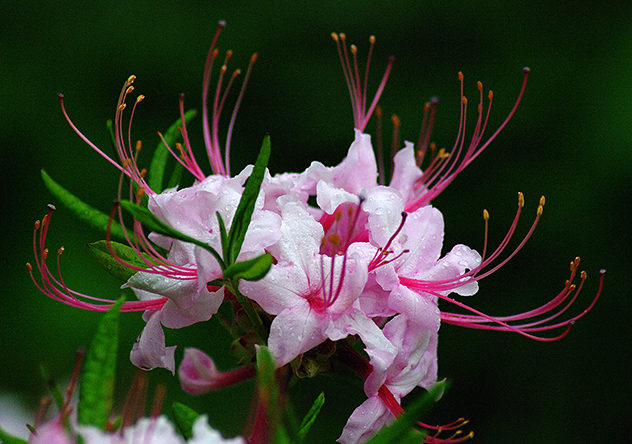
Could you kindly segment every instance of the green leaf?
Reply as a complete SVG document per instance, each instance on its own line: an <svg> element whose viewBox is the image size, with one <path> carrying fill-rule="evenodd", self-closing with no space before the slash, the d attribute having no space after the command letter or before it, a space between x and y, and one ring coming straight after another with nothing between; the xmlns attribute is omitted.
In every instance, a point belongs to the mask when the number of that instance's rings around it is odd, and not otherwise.
<svg viewBox="0 0 632 444"><path fill-rule="evenodd" d="M109 219L109 216L104 213L85 203L71 193L56 182L42 169L41 172L42 178L49 191L77 216L82 220L97 229L106 232ZM125 239L122 228L118 224L113 223L110 229L111 235L121 239Z"/></svg>
<svg viewBox="0 0 632 444"><path fill-rule="evenodd" d="M171 405L175 423L182 436L187 440L191 439L193 435L192 429L194 423L201 415L189 407L178 402L175 402Z"/></svg>
<svg viewBox="0 0 632 444"><path fill-rule="evenodd" d="M411 404L407 409L405 413L398 417L396 421L388 426L382 429L377 435L367 442L367 444L409 444L423 442L424 433L414 428L419 417L427 413L434 404L435 400L443 393L447 385L445 380L437 383L426 393Z"/></svg>
<svg viewBox="0 0 632 444"><path fill-rule="evenodd" d="M233 220L229 233L229 257L225 259L229 265L235 262L240 251L252 216L261 185L271 152L270 137L266 135L252 172L245 185L244 192L234 216Z"/></svg>
<svg viewBox="0 0 632 444"><path fill-rule="evenodd" d="M262 279L267 273L273 263L274 259L272 255L268 253L264 253L264 254L253 259L245 261L234 263L224 270L224 278L235 280L242 279L250 281L256 281Z"/></svg>
<svg viewBox="0 0 632 444"><path fill-rule="evenodd" d="M224 262L219 254L214 248L207 244L194 238L190 237L175 230L160 220L152 213L148 209L135 204L129 201L123 200L119 203L124 209L130 212L135 219L141 222L146 229L179 240L197 245L209 251L218 261L223 270L225 267Z"/></svg>
<svg viewBox="0 0 632 444"><path fill-rule="evenodd" d="M300 428L298 434L298 443L302 443L321 410L324 404L325 399L324 392L321 392L306 415L301 423Z"/></svg>
<svg viewBox="0 0 632 444"><path fill-rule="evenodd" d="M21 439L13 436L6 432L1 428L0 429L0 441L5 444L28 444L27 441Z"/></svg>
<svg viewBox="0 0 632 444"><path fill-rule="evenodd" d="M147 183L151 189L158 193L163 192L164 175L168 159L171 155L165 144L161 140L157 146L152 159L148 173L148 178ZM182 120L178 118L163 135L164 141L173 149L175 143L181 135L179 128L182 126ZM184 113L184 119L186 125L197 115L197 111L193 109ZM181 164L177 161L176 168Z"/></svg>
<svg viewBox="0 0 632 444"><path fill-rule="evenodd" d="M108 248L105 240L87 244L91 252L99 264L110 274L119 280L126 281L133 275L137 273L136 269L130 268L123 265L113 257ZM138 254L135 250L128 246L117 242L109 242L116 256L131 265L141 268L148 268L149 266ZM146 260L152 262L148 254L142 253Z"/></svg>
<svg viewBox="0 0 632 444"><path fill-rule="evenodd" d="M77 417L79 424L90 425L105 429L109 417L112 409L119 330L119 312L125 298L120 298L105 314L98 326L97 331L88 350L83 368L77 410Z"/></svg>

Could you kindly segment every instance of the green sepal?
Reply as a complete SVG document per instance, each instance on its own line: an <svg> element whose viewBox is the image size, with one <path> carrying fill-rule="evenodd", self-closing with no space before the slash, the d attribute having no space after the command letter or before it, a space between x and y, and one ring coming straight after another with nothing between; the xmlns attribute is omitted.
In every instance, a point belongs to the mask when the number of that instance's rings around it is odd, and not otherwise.
<svg viewBox="0 0 632 444"><path fill-rule="evenodd" d="M250 260L234 263L224 270L224 278L230 280L236 280L243 279L249 281L256 281L261 279L266 275L274 261L274 259L272 255L266 252L262 255Z"/></svg>
<svg viewBox="0 0 632 444"><path fill-rule="evenodd" d="M165 170L170 153L162 139L158 144L154 153L148 172L148 176L147 183L152 190L159 193L164 190L163 186ZM179 128L182 126L182 121L179 117L163 135L164 141L173 149L175 143L181 135ZM197 111L193 109L184 113L184 121L186 125L197 115ZM181 164L177 162L176 167Z"/></svg>
<svg viewBox="0 0 632 444"><path fill-rule="evenodd" d="M267 134L264 138L261 149L255 163L251 174L245 184L244 191L235 214L230 228L229 235L228 247L229 254L226 260L229 265L235 262L240 251L248 229L265 172L271 152L270 138Z"/></svg>
<svg viewBox="0 0 632 444"><path fill-rule="evenodd" d="M109 118L106 122L106 126L109 136L110 134L110 139L112 146L113 153L117 152L116 140L114 132L114 127L113 120Z"/></svg>
<svg viewBox="0 0 632 444"><path fill-rule="evenodd" d="M109 216L104 213L85 203L71 193L56 182L42 169L41 174L43 180L46 186L53 195L57 198L69 209L84 222L101 231L106 232L109 219ZM118 224L112 223L110 229L111 235L120 239L125 239L122 228Z"/></svg>
<svg viewBox="0 0 632 444"><path fill-rule="evenodd" d="M388 426L382 429L377 435L367 442L367 444L409 444L423 442L425 433L414 428L418 418L422 416L428 412L434 404L435 400L439 398L445 390L447 384L446 381L440 381L431 387L429 391L415 401L407 408L405 413L398 417L396 421Z"/></svg>
<svg viewBox="0 0 632 444"><path fill-rule="evenodd" d="M6 432L1 428L0 429L0 441L5 444L29 444L24 440L20 438L15 437Z"/></svg>
<svg viewBox="0 0 632 444"><path fill-rule="evenodd" d="M110 274L116 278L126 282L132 276L137 273L136 269L130 268L122 264L113 257L109 250L105 240L87 244L91 252L99 264ZM110 242L110 245L117 257L133 266L141 268L149 268L150 266L139 256L137 252L127 245L115 242ZM143 255L147 261L152 262L150 258L147 254L143 253Z"/></svg>
<svg viewBox="0 0 632 444"><path fill-rule="evenodd" d="M64 395L62 390L57 384L55 380L47 369L44 364L40 364L40 372L42 377L46 383L51 394L53 402L60 411L64 403Z"/></svg>
<svg viewBox="0 0 632 444"><path fill-rule="evenodd" d="M172 409L174 421L181 435L187 440L191 439L193 435L193 425L195 422L201 415L189 407L179 402L173 402Z"/></svg>
<svg viewBox="0 0 632 444"><path fill-rule="evenodd" d="M79 424L96 426L101 429L105 429L112 409L119 331L119 312L125 298L120 298L105 314L98 326L87 353L82 373L77 410L77 419Z"/></svg>
<svg viewBox="0 0 632 444"><path fill-rule="evenodd" d="M120 204L124 209L130 212L135 219L141 222L146 229L181 241L192 243L201 247L210 252L218 261L223 270L225 267L224 262L218 252L212 247L210 245L181 233L167 225L159 219L152 213L148 209L125 200L121 200Z"/></svg>
<svg viewBox="0 0 632 444"><path fill-rule="evenodd" d="M307 414L305 416L301 423L296 442L298 444L302 443L306 435L315 421L323 406L325 401L325 397L324 392L321 392L314 402Z"/></svg>

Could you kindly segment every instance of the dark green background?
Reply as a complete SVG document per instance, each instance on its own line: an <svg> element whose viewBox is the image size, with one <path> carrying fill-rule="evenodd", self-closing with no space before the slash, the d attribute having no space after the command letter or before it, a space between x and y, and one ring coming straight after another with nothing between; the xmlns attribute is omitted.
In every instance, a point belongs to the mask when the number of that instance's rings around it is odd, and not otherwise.
<svg viewBox="0 0 632 444"><path fill-rule="evenodd" d="M450 149L458 126L458 70L465 72L466 94L474 102L477 80L495 91L490 130L501 124L518 93L524 65L533 69L524 100L513 120L486 152L434 202L446 219L446 249L459 242L481 249L483 233L481 210L486 207L492 214L491 242L502 240L515 211L517 191L525 192L527 207L519 232L526 233L541 193L548 197L544 216L532 240L510 264L482 282L479 294L465 301L492 314L508 314L530 309L553 297L562 288L570 260L578 254L589 277L579 305L588 303L597 288L599 268L608 270L603 296L596 307L560 342L544 345L513 334L473 331L445 325L441 330L439 375L452 380L452 386L427 421L445 423L461 416L469 418L478 443L625 442L630 435L630 318L629 263L632 154L632 32L632 7L616 1L440 1L258 2L226 1L61 2L15 1L3 7L0 31L0 107L2 127L2 301L0 305L0 390L21 390L33 405L44 391L37 365L44 361L57 376L70 372L76 347L87 346L100 315L66 307L37 293L23 266L31 257L32 222L44 215L47 202L55 203L40 180L41 167L87 202L108 212L119 174L71 132L60 111L56 93L63 92L73 121L100 147L110 146L104 124L113 114L119 90L129 74L137 74L136 91L146 96L135 118L134 137L144 140L146 163L157 140L156 131L164 131L177 117L178 93L185 92L188 107L199 107L204 58L218 19L229 21L218 46L236 51L231 66L244 68L252 51L260 52L233 137L233 173L253 160L264 134L270 132L273 144L272 173L303 170L314 159L332 166L342 159L353 137L348 97L330 31L344 31L365 55L368 35L377 35L372 86L376 85L389 55L397 57L382 103L386 115L399 114L404 138L417 140L423 103L434 95L441 99L433 140ZM54 219L48 243L52 250L66 246L62 267L67 284L78 290L110 298L118 294L118 284L93 263L84 244L101 238L61 207ZM298 385L292 394L302 412L324 386L328 400L311 442L333 442L352 409L363 400L362 392L343 392L344 384L321 378ZM251 386L196 399L197 407L211 412L211 423L228 433L238 433L248 410ZM182 343L176 355L179 362L184 345L196 345L210 352L224 370L234 363L218 342L225 338L215 322L168 333L169 344ZM138 313L124 316L120 372L127 378L134 371L126 355L143 324ZM170 398L192 403L166 371L151 372L152 381L170 381ZM199 121L189 129L201 150Z"/></svg>

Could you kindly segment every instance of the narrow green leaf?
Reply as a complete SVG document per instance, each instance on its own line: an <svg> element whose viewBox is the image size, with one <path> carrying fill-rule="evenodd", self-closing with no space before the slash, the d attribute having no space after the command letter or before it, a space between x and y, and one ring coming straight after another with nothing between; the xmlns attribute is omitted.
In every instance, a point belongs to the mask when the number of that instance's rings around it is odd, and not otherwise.
<svg viewBox="0 0 632 444"><path fill-rule="evenodd" d="M427 413L434 404L435 400L443 393L446 387L446 381L441 381L436 384L427 392L415 401L407 409L405 413L398 417L396 421L388 426L382 429L377 435L367 442L367 444L385 444L416 443L423 442L424 432L414 429L415 424L419 417Z"/></svg>
<svg viewBox="0 0 632 444"><path fill-rule="evenodd" d="M229 233L229 257L225 259L229 265L235 262L241 249L254 209L261 185L271 152L270 137L266 135L252 172L245 184L244 192L242 196L231 225Z"/></svg>
<svg viewBox="0 0 632 444"><path fill-rule="evenodd" d="M175 230L160 220L152 213L148 209L135 204L129 201L124 200L119 202L123 208L131 213L134 218L141 222L146 229L179 240L195 244L209 251L218 261L222 269L225 268L224 262L218 252L212 247L210 245L181 233Z"/></svg>
<svg viewBox="0 0 632 444"><path fill-rule="evenodd" d="M304 418L300 426L298 434L298 444L302 443L321 410L324 404L325 400L324 392L321 392Z"/></svg>
<svg viewBox="0 0 632 444"><path fill-rule="evenodd" d="M172 410L175 423L181 435L187 440L191 439L193 435L192 429L194 423L201 415L189 407L178 402L174 402L172 405Z"/></svg>
<svg viewBox="0 0 632 444"><path fill-rule="evenodd" d="M267 273L273 263L274 259L272 255L268 253L264 253L264 254L253 259L245 261L234 263L224 270L224 278L227 279L237 280L242 279L250 281L256 281L262 279Z"/></svg>
<svg viewBox="0 0 632 444"><path fill-rule="evenodd" d="M95 228L106 232L109 216L106 214L85 203L71 193L56 182L42 169L41 172L42 178L46 186L53 195L57 198L77 216L82 220ZM125 239L122 228L117 224L113 223L110 230L112 235L120 239Z"/></svg>
<svg viewBox="0 0 632 444"><path fill-rule="evenodd" d="M228 236L225 223L220 213L216 211L216 217L217 215L220 234L220 238L222 247L222 253L224 258L229 258L229 245Z"/></svg>
<svg viewBox="0 0 632 444"><path fill-rule="evenodd" d="M113 257L108 248L105 240L87 244L91 252L99 264L110 274L119 280L126 281L138 271L123 265ZM112 248L116 256L131 265L141 268L148 268L149 266L138 254L135 250L128 246L117 242L110 242ZM143 255L148 261L152 262L150 258L147 254L143 253Z"/></svg>
<svg viewBox="0 0 632 444"><path fill-rule="evenodd" d="M168 159L170 155L166 145L161 140L157 146L152 159L148 173L148 178L147 183L151 189L158 193L163 192L164 175ZM182 125L182 120L178 118L163 135L164 141L174 150L174 145L181 135L179 129ZM197 115L197 111L193 109L184 113L184 119L186 125ZM176 165L180 165L178 161Z"/></svg>
<svg viewBox="0 0 632 444"><path fill-rule="evenodd" d="M77 410L77 417L79 424L92 425L104 430L112 409L119 330L119 312L125 298L120 298L105 314L98 326L97 331L88 350L83 368Z"/></svg>
<svg viewBox="0 0 632 444"><path fill-rule="evenodd" d="M28 444L27 441L23 440L20 438L15 437L6 432L1 428L0 429L0 441L5 444Z"/></svg>
<svg viewBox="0 0 632 444"><path fill-rule="evenodd" d="M173 188L179 185L184 169L184 167L180 162L176 162L173 171L166 188L167 189Z"/></svg>

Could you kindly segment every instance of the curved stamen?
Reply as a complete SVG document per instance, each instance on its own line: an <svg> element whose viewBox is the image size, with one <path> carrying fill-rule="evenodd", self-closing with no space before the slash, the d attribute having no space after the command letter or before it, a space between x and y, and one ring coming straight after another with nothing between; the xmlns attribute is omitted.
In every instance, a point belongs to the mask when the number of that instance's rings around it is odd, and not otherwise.
<svg viewBox="0 0 632 444"><path fill-rule="evenodd" d="M205 144L210 163L214 174L230 176L229 160L230 142L236 118L253 65L257 58L256 53L251 56L250 62L229 123L224 156L222 156L219 138L219 121L227 97L235 78L241 73L239 69L234 71L222 93L223 78L227 71L227 62L232 56L232 51L227 51L224 61L220 70L219 76L213 99L212 109L209 116L208 96L213 65L219 54L215 46L225 22L221 21L218 26L207 57L204 70L202 99L203 115L203 131Z"/></svg>
<svg viewBox="0 0 632 444"><path fill-rule="evenodd" d="M115 260L125 267L136 271L140 271L153 274L159 274L168 278L182 280L193 280L197 279L197 270L194 268L189 268L173 263L160 254L152 245L143 232L142 225L139 221L134 220L133 239L130 238L124 224L122 211L119 204L114 203L108 222L106 233L106 245L109 252ZM145 266L141 267L128 262L119 256L112 247L111 238L111 225L116 213L118 212L119 220L127 242L139 259L143 261Z"/></svg>
<svg viewBox="0 0 632 444"><path fill-rule="evenodd" d="M364 79L364 86L361 82L359 72L359 66L357 58L357 46L351 45L350 50L353 57L353 66L350 60L346 43L346 35L343 33L331 33L332 38L336 43L339 56L352 103L352 110L354 118L354 127L360 131L364 131L367 124L378 103L380 97L383 91L394 62L394 57L390 57L384 74L372 101L367 111L367 84L369 69L373 51L373 47L376 40L374 35L369 38L370 45Z"/></svg>
<svg viewBox="0 0 632 444"><path fill-rule="evenodd" d="M37 288L52 299L74 307L92 311L106 312L116 301L107 299L99 298L69 289L63 280L60 263L60 258L65 248L59 248L57 255L57 278L51 272L46 263L49 250L45 247L45 243L51 217L55 207L49 204L49 211L42 221L36 221L34 226L33 245L35 256L35 267L39 273L39 282L35 277L31 263L26 264L28 272ZM121 308L123 312L154 310L159 310L166 302L168 298L164 297L153 300L124 302Z"/></svg>
<svg viewBox="0 0 632 444"><path fill-rule="evenodd" d="M393 241L398 235L401 231L407 218L408 213L402 211L402 220L400 224L394 233L387 242L384 247L379 247L376 252L369 264L368 270L371 271L381 266L396 260L404 254L408 253L410 250L404 250L394 257L388 260L386 258L394 252L389 249Z"/></svg>
<svg viewBox="0 0 632 444"><path fill-rule="evenodd" d="M471 140L467 148L465 148L467 107L468 100L463 94L463 74L459 72L459 79L461 86L460 100L461 104L461 110L456 140L447 162L442 162L438 168L434 165L423 173L417 183L417 191L414 197L410 199L406 206L405 211L411 212L429 203L445 189L456 177L466 167L492 142L513 116L525 92L529 72L529 68L523 68L524 75L521 89L513 107L504 121L485 143L481 144L490 114L493 94L490 90L488 95L489 103L486 115L483 121L483 100L482 85L479 81L477 85L480 97L478 108L478 116ZM420 156L426 153L427 140L430 136L431 122L427 127L422 124L422 134L418 149ZM422 158L418 157L419 164ZM429 123L434 120L429 118Z"/></svg>
<svg viewBox="0 0 632 444"><path fill-rule="evenodd" d="M459 443L470 439L474 436L474 432L470 432L466 435L462 436L463 432L459 429L470 422L461 417L460 419L451 423L441 426L431 426L418 421L417 425L426 429L436 430L435 434L431 436L429 435L424 439L424 443L440 444ZM382 385L378 390L378 396L382 402L391 412L396 418L405 413L403 408L386 385ZM440 434L445 431L451 431L454 430L451 436L444 438L440 437Z"/></svg>
<svg viewBox="0 0 632 444"><path fill-rule="evenodd" d="M485 222L485 237L483 259L480 265L460 275L450 279L432 281L400 277L401 284L416 291L433 295L469 311L472 315L460 314L441 311L441 318L443 322L472 328L515 332L535 340L544 341L558 340L567 335L575 321L584 316L595 304L601 293L605 270L601 271L599 288L591 303L581 314L559 322L553 322L569 309L578 297L587 276L585 272L580 273L581 281L578 288L572 282L577 273L579 258L571 262L571 274L562 291L552 299L538 308L515 315L507 316L490 316L445 295L445 293L486 277L503 266L521 250L534 231L542 214L545 201L544 195L540 198L535 219L527 233L516 248L500 262L489 268L500 256L513 236L524 204L524 196L519 192L518 209L513 222L506 235L494 252L486 258L489 213L485 210L483 214ZM561 328L565 330L556 337L542 337L531 333L544 332ZM573 295L569 300L569 294L575 291ZM539 320L535 318L545 316Z"/></svg>

